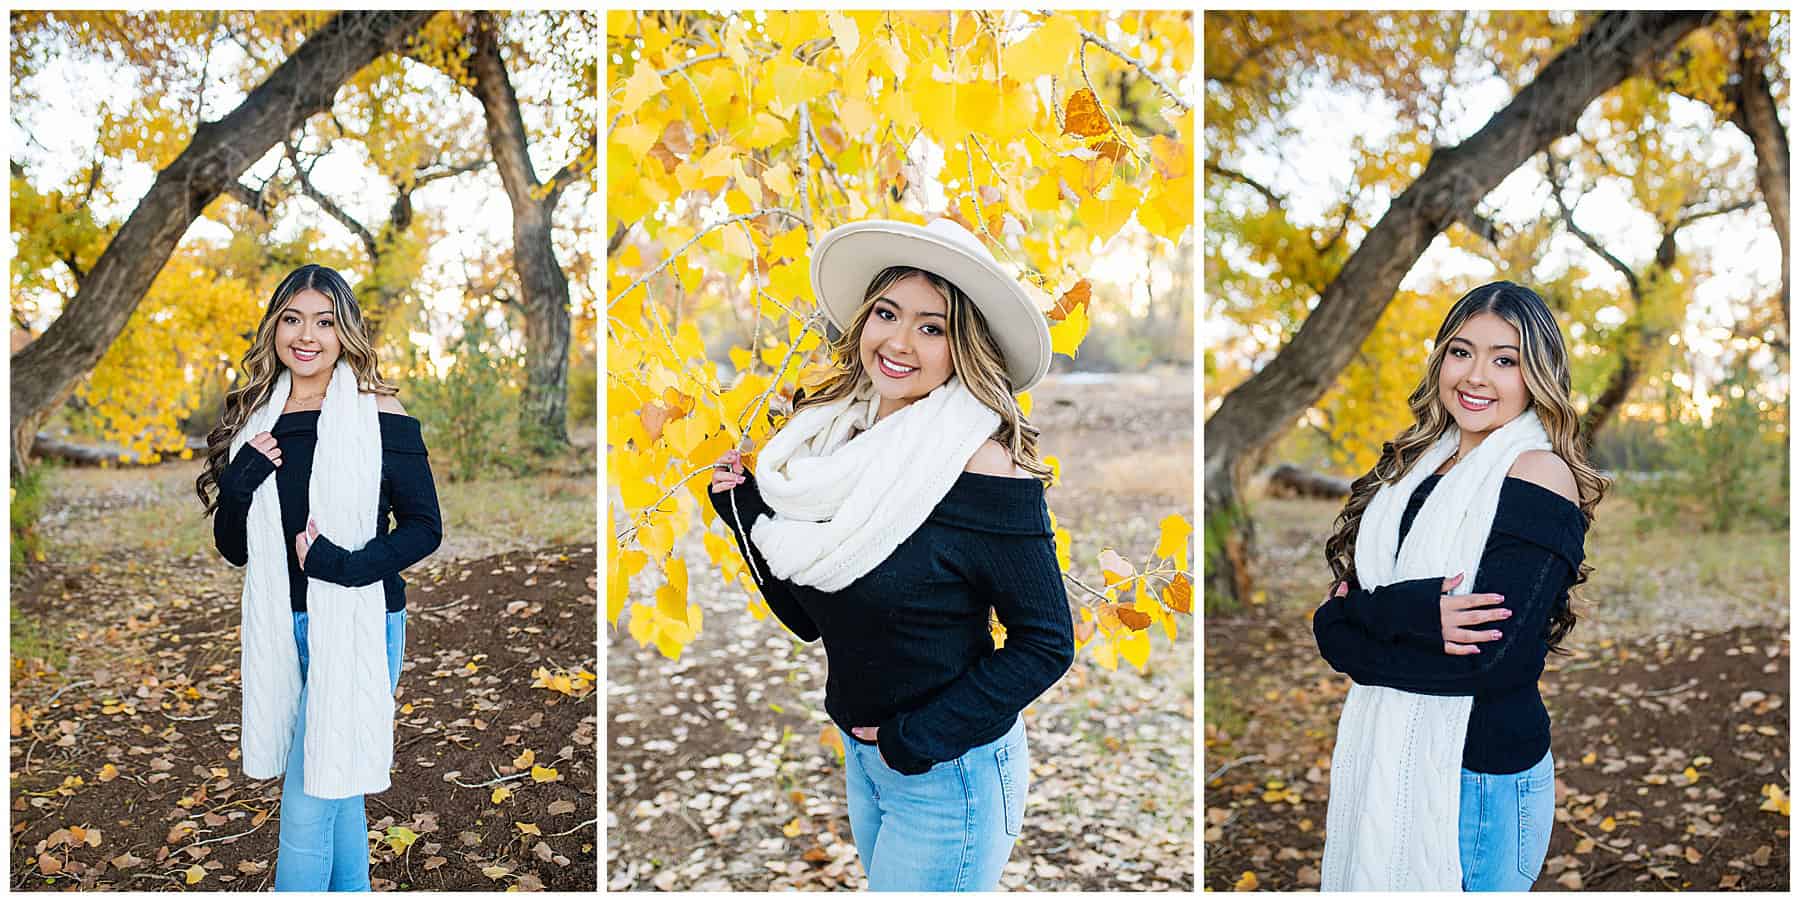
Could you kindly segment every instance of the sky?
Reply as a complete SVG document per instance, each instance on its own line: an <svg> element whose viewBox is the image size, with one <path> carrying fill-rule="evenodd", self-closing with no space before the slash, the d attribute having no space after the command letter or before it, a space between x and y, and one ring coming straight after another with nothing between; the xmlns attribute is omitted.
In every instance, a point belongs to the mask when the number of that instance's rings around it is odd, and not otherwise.
<svg viewBox="0 0 1800 902"><path fill-rule="evenodd" d="M13 89L11 157L24 163L29 177L39 187L57 186L91 161L101 103L108 100L118 110L137 102L130 79L119 77L114 63L69 55L52 63ZM422 299L432 318L431 334L414 333L413 339L441 365L447 360L446 347L460 334L464 262L512 247L510 203L492 165L480 171L432 183L414 191L414 210L441 212L448 236L430 247L420 285ZM338 141L311 172L314 185L355 218L371 227L385 219L394 195L354 140ZM539 138L547 110L532 102L547 91L540 73L514 66L508 71L524 107L533 162L541 180L559 168L576 153L567 143ZM231 76L247 57L231 40L214 43L202 115L209 120L224 116L245 97ZM154 181L155 173L147 163L113 161L105 175L117 201L95 205L97 216L121 223ZM354 235L306 199L292 199L282 206L272 227L277 237L293 236L309 225L321 230L335 248L360 247ZM598 218L592 192L569 192L555 211L561 258L573 227L592 229ZM435 72L421 76L443 86L445 99L480 128L480 103ZM278 145L239 179L256 186L276 171L284 153ZM229 231L222 224L202 218L192 224L182 240L229 240ZM35 328L46 328L60 309L48 304ZM485 137L477 133L468 144L486 150ZM490 325L499 325L504 316L498 309L489 314ZM266 297L246 298L260 310ZM572 282L578 296L592 291Z"/></svg>

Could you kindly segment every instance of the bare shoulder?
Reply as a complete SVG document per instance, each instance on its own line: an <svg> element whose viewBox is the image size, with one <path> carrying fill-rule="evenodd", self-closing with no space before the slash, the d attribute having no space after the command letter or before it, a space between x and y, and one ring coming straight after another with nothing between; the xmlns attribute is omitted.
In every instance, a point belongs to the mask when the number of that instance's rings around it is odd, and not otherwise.
<svg viewBox="0 0 1800 902"><path fill-rule="evenodd" d="M1571 468L1560 456L1549 450L1526 451L1518 457L1508 475L1528 481L1554 492L1573 502L1578 502L1578 487Z"/></svg>
<svg viewBox="0 0 1800 902"><path fill-rule="evenodd" d="M377 400L378 412L406 415L405 410L396 395L377 394Z"/></svg>
<svg viewBox="0 0 1800 902"><path fill-rule="evenodd" d="M1018 476L1020 472L1014 463L1009 452L996 441L989 439L983 443L971 457L965 467L965 471L980 474L1007 477Z"/></svg>

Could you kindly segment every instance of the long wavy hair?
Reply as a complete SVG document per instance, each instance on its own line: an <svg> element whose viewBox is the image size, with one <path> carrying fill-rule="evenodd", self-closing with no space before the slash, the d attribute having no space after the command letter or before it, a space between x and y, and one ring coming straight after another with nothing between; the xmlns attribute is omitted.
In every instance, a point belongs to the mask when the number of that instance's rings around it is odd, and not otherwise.
<svg viewBox="0 0 1800 902"><path fill-rule="evenodd" d="M219 478L228 461L231 441L253 413L269 400L277 380L285 368L277 355L274 342L279 315L297 294L308 289L323 293L332 303L335 330L340 343L342 357L356 375L360 391L393 396L398 390L379 375L377 354L361 308L347 282L336 270L317 264L306 264L289 273L274 290L254 337L238 368L234 386L225 396L221 418L208 435L206 462L194 485L208 517L216 510Z"/></svg>
<svg viewBox="0 0 1800 902"><path fill-rule="evenodd" d="M1482 313L1495 314L1513 326L1521 336L1520 363L1531 409L1537 413L1548 435L1554 452L1569 465L1577 484L1579 509L1591 525L1596 507L1611 483L1587 462L1585 447L1578 434L1579 418L1571 400L1571 380L1567 353L1559 326L1543 299L1530 289L1508 281L1496 281L1472 289L1453 305L1436 335L1423 378L1408 400L1415 422L1384 446L1375 467L1352 483L1350 496L1337 518L1324 550L1336 582L1355 579L1354 554L1360 519L1381 485L1397 482L1446 429L1455 428L1453 417L1439 399L1439 377L1449 342L1470 318ZM1560 645L1579 619L1566 601L1552 611L1544 638L1553 651L1568 653ZM1573 585L1586 583L1592 568L1584 562L1580 567Z"/></svg>
<svg viewBox="0 0 1800 902"><path fill-rule="evenodd" d="M893 266L883 269L871 281L849 329L829 346L835 370L815 391L797 394L793 412L845 398L870 381L858 352L863 331L877 299L902 278L921 276L946 300L946 333L949 342L952 374L960 377L973 395L1000 416L1001 422L991 437L1008 451L1015 464L1048 486L1054 473L1040 460L1038 449L1039 432L1020 410L1012 392L1003 354L975 303L958 286L933 273L909 266Z"/></svg>

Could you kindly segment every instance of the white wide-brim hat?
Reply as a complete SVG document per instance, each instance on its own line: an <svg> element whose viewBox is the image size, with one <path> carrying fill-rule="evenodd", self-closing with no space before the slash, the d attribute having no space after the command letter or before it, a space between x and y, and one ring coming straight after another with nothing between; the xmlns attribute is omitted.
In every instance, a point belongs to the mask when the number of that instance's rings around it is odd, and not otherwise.
<svg viewBox="0 0 1800 902"><path fill-rule="evenodd" d="M911 266L931 273L950 281L973 301L1002 352L1013 393L1027 391L1046 374L1052 352L1047 320L1025 285L1006 273L977 237L955 221L939 218L924 226L894 220L868 220L841 225L827 232L812 249L810 273L814 292L829 319L841 331L848 331L874 277L890 266Z"/></svg>

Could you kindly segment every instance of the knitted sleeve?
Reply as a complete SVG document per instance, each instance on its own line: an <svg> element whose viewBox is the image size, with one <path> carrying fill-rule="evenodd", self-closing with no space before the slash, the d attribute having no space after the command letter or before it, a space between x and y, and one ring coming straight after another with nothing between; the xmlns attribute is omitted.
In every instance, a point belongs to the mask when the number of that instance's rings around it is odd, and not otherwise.
<svg viewBox="0 0 1800 902"><path fill-rule="evenodd" d="M266 455L246 444L221 472L218 484L218 502L213 515L215 546L223 557L234 566L244 567L247 562L247 517L254 492L266 478L275 472L276 466Z"/></svg>
<svg viewBox="0 0 1800 902"><path fill-rule="evenodd" d="M1427 647L1441 649L1442 640L1440 606L1442 580L1436 577L1398 582L1369 591L1353 583L1345 597L1329 599L1339 603L1345 616L1371 635L1386 642L1406 638L1425 643Z"/></svg>
<svg viewBox="0 0 1800 902"><path fill-rule="evenodd" d="M731 531L736 540L741 554L755 565L751 576L756 580L765 600L778 619L796 636L807 643L820 639L820 631L796 598L793 584L772 575L766 560L745 533L739 533L737 520L741 520L744 530L749 530L758 516L769 513L769 509L760 496L754 476L746 473L744 482L726 492L708 493L714 510ZM733 498L738 512L734 521Z"/></svg>
<svg viewBox="0 0 1800 902"><path fill-rule="evenodd" d="M351 588L368 585L397 574L431 554L440 546L443 531L439 504L425 446L422 440L385 443L383 453L383 490L388 496L394 518L394 529L376 537L356 552L347 551L321 535L308 550L304 570L307 576Z"/></svg>
<svg viewBox="0 0 1800 902"><path fill-rule="evenodd" d="M1068 670L1074 659L1073 624L1051 536L985 534L963 546L971 549L965 577L988 596L1006 632L1004 646L976 661L970 669L919 708L899 713L878 725L877 741L884 761L901 774L922 774L937 762L958 758L976 744L975 740L1003 728Z"/></svg>
<svg viewBox="0 0 1800 902"><path fill-rule="evenodd" d="M1427 694L1468 695L1536 681L1542 670L1547 648L1542 639L1552 609L1574 580L1574 565L1560 553L1530 538L1497 530L1490 536L1479 565L1474 592L1501 594L1513 617L1481 625L1481 629L1499 630L1501 638L1480 643L1478 655L1451 655L1442 650L1441 626L1435 641L1408 634L1386 635L1373 631L1351 614L1354 596L1329 599L1313 613L1313 632L1321 655L1338 671L1365 685L1378 685Z"/></svg>

